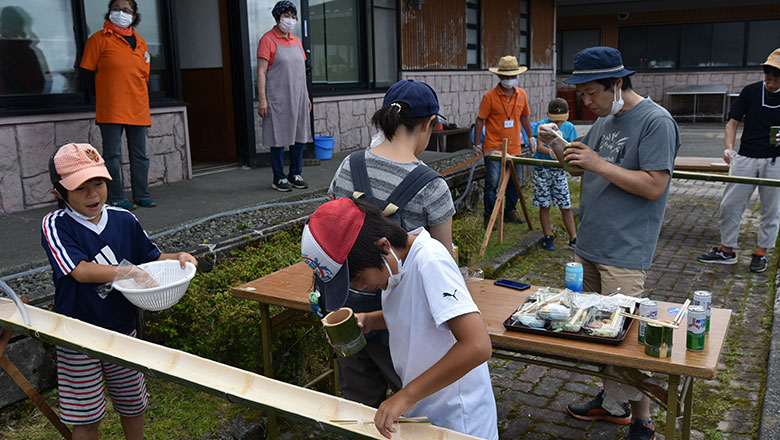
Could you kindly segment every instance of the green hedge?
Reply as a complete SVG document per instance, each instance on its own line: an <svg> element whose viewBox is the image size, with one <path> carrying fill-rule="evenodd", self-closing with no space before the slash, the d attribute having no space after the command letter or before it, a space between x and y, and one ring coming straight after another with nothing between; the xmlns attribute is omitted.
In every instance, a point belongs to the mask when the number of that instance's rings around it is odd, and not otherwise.
<svg viewBox="0 0 780 440"><path fill-rule="evenodd" d="M257 242L235 251L207 273L199 272L190 285L187 293L177 305L167 310L153 314L146 322L146 337L152 341L249 371L262 372L262 362L259 307L254 302L232 297L231 288L253 280L300 261L300 227L276 234L266 242ZM273 349L275 377L288 382L302 384L319 374L327 365L328 347L321 328L297 324L274 332ZM281 310L272 308L272 315Z"/></svg>

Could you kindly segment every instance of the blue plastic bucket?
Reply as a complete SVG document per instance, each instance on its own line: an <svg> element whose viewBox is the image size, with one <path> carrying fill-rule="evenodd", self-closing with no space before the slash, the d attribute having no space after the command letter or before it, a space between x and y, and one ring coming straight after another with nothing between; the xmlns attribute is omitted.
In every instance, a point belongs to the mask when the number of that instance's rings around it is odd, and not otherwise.
<svg viewBox="0 0 780 440"><path fill-rule="evenodd" d="M334 147L334 136L314 136L315 156L317 159L324 160L328 160L332 158L332 151Z"/></svg>

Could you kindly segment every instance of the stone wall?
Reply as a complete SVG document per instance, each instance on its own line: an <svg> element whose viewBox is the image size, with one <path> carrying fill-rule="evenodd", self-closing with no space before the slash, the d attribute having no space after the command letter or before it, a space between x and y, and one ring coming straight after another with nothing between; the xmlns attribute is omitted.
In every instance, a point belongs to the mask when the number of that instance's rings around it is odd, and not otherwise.
<svg viewBox="0 0 780 440"><path fill-rule="evenodd" d="M729 87L729 93L739 93L745 85L762 80L764 76L763 71L728 71L706 72L647 72L637 73L632 76L632 85L634 90L642 96L649 96L655 101L662 104L668 108L669 99L665 92L672 89L695 85L725 85ZM557 78L558 89L572 89L575 87L561 82L569 75L562 75Z"/></svg>
<svg viewBox="0 0 780 440"><path fill-rule="evenodd" d="M48 170L49 158L58 146L72 142L88 142L102 152L102 141L99 128L94 124L94 113L74 113L0 118L0 214L4 214L47 205L54 202L54 197L50 194L51 186ZM178 181L189 178L191 173L188 130L186 124L186 107L171 107L152 109L152 123L147 136L147 153L150 158L149 183L153 185ZM123 184L127 189L130 184L129 162L127 155L126 141L123 135L122 165L123 169Z"/></svg>
<svg viewBox="0 0 780 440"><path fill-rule="evenodd" d="M335 151L348 150L369 146L371 135L375 130L370 121L372 115L382 104L383 94L368 94L331 97L319 97L314 99L314 125L315 135L335 136ZM427 82L436 91L440 104L440 113L460 127L470 126L474 123L482 96L497 84L496 76L487 72L454 71L456 72L404 72L403 77ZM552 72L548 70L533 70L520 75L520 86L526 91L530 105L532 121L545 118L547 105L552 96Z"/></svg>

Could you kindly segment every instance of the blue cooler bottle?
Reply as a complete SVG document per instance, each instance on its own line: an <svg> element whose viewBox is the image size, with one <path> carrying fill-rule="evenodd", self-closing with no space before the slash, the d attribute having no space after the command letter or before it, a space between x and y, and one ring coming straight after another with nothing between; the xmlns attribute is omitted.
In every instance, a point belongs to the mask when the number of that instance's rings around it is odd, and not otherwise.
<svg viewBox="0 0 780 440"><path fill-rule="evenodd" d="M565 287L570 290L577 293L582 293L583 287L583 268L581 263L575 262L571 262L566 264L565 273Z"/></svg>

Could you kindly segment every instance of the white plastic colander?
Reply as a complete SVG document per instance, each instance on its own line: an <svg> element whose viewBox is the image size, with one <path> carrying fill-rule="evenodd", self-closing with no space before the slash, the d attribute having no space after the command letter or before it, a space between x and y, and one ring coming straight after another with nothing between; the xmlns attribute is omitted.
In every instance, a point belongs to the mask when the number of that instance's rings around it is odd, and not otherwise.
<svg viewBox="0 0 780 440"><path fill-rule="evenodd" d="M196 267L188 261L183 270L178 260L159 260L138 265L139 268L145 271L158 283L158 287L148 288L137 288L137 284L131 280L120 280L113 283L113 287L119 291L134 305L147 311L158 311L166 309L176 304L184 294L196 272Z"/></svg>

